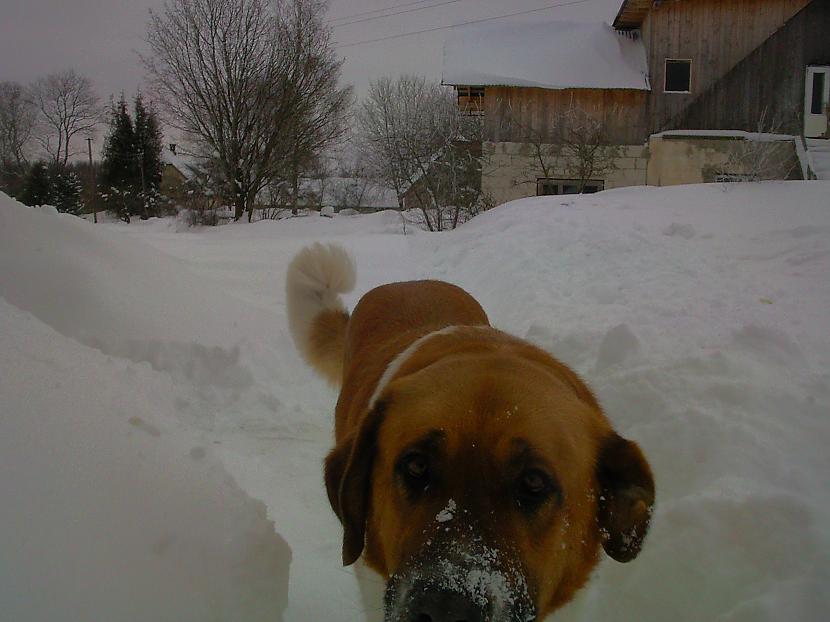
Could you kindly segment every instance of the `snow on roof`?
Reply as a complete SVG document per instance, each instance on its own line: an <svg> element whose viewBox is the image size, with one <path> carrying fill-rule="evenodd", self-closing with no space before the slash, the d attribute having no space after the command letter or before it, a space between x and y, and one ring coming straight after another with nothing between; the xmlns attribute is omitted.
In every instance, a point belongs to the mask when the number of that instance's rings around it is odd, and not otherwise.
<svg viewBox="0 0 830 622"><path fill-rule="evenodd" d="M180 153L174 153L167 147L162 149L161 159L163 163L174 167L188 180L192 179L195 171L199 169L198 164L194 158Z"/></svg>
<svg viewBox="0 0 830 622"><path fill-rule="evenodd" d="M647 57L642 40L616 31L611 26L600 22L592 23L557 21L547 21L538 23L488 23L469 26L459 30L456 36L447 40L444 48L443 83L450 85L491 86L518 86L550 89L585 88L649 90Z"/></svg>

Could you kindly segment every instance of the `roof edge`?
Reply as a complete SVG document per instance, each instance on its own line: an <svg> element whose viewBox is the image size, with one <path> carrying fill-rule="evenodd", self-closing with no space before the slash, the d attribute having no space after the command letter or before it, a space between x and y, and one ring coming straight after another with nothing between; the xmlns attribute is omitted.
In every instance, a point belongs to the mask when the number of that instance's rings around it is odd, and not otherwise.
<svg viewBox="0 0 830 622"><path fill-rule="evenodd" d="M621 5L611 26L617 30L635 30L641 27L644 17L638 17L630 15L626 17L623 15L628 11L631 0L623 0Z"/></svg>

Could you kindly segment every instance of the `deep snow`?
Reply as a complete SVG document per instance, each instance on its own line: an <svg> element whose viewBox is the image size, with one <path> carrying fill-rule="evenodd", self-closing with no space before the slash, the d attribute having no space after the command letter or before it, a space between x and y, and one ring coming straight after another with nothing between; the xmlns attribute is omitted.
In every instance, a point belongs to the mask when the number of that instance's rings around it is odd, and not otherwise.
<svg viewBox="0 0 830 622"><path fill-rule="evenodd" d="M722 621L819 620L827 613L830 552L830 278L830 182L770 182L667 188L627 188L593 195L522 200L490 211L454 232L433 235L415 231L392 212L330 219L311 217L181 232L169 221L95 225L45 209L31 210L0 196L0 606L16 620L216 620L357 621L368 615L351 569L340 569L340 529L322 490L321 462L331 443L334 394L302 364L291 345L284 312L284 269L296 250L313 240L336 240L354 253L358 267L358 289L346 298L350 306L371 286L392 280L428 277L450 279L479 298L495 325L544 346L578 370L591 384L618 430L641 443L655 470L659 505L642 556L626 566L605 559L576 602L552 618L559 620Z"/></svg>

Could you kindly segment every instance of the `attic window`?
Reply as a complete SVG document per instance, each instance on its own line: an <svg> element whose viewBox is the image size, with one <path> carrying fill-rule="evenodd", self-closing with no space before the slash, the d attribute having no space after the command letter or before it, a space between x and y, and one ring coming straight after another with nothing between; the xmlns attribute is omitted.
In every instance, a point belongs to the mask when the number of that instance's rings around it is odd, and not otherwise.
<svg viewBox="0 0 830 622"><path fill-rule="evenodd" d="M458 99L458 104L459 108L462 112L471 116L478 116L483 115L484 111L483 106L483 101L485 89L480 86L460 86L456 87Z"/></svg>
<svg viewBox="0 0 830 622"><path fill-rule="evenodd" d="M690 93L691 73L691 59L666 59L665 64L665 75L664 92L669 93Z"/></svg>

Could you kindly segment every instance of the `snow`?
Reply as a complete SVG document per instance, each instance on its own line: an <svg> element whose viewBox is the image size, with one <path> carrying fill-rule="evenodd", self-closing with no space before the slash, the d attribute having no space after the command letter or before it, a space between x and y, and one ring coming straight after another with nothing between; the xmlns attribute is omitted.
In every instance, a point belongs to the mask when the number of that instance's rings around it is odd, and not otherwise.
<svg viewBox="0 0 830 622"><path fill-rule="evenodd" d="M194 172L200 169L198 158L178 152L173 152L169 147L162 149L161 158L164 164L172 166L188 180L194 178Z"/></svg>
<svg viewBox="0 0 830 622"><path fill-rule="evenodd" d="M817 620L827 611L830 550L830 420L830 182L811 181L616 189L599 194L525 199L488 211L457 231L431 235L405 226L397 212L333 218L297 218L179 232L171 219L96 225L48 210L28 209L0 195L0 558L0 617L22 620L282 620L286 622L378 620L380 582L364 569L340 567L341 529L327 502L320 465L332 442L334 393L301 362L290 341L284 307L284 267L301 247L313 241L336 241L354 252L358 269L358 288L345 299L350 308L367 289L387 281L431 277L457 282L478 298L495 325L551 350L589 381L619 432L640 442L656 473L658 502L642 555L628 565L603 560L587 588L553 620L729 621ZM455 511L445 526L462 525L464 517Z"/></svg>
<svg viewBox="0 0 830 622"><path fill-rule="evenodd" d="M720 139L727 138L740 139L758 142L789 142L795 139L794 135L759 132L749 132L741 130L719 130L699 129L681 130L668 130L653 134L654 137L695 138L711 138Z"/></svg>
<svg viewBox="0 0 830 622"><path fill-rule="evenodd" d="M436 516L435 520L439 523L444 523L452 520L454 517L457 510L457 504L453 499L449 499L447 505Z"/></svg>
<svg viewBox="0 0 830 622"><path fill-rule="evenodd" d="M442 83L450 85L537 87L547 89L588 88L649 90L647 58L642 40L616 31L607 24L600 22L539 21L531 23L510 23L498 22L472 25L457 29L457 34L447 39L444 50Z"/></svg>
<svg viewBox="0 0 830 622"><path fill-rule="evenodd" d="M830 180L830 139L811 139L806 139L807 148L810 160L811 168L819 180Z"/></svg>

